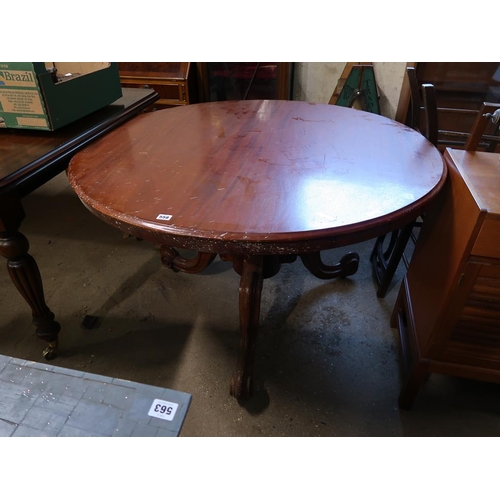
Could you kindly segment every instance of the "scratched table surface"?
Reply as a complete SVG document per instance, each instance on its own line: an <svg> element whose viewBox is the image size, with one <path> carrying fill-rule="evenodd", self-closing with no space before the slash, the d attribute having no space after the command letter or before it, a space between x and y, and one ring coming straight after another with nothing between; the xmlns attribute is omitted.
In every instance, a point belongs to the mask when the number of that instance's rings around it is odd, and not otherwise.
<svg viewBox="0 0 500 500"><path fill-rule="evenodd" d="M196 238L198 248L203 247L202 242L238 242L267 244L264 250L279 251L279 244L306 241L328 247L336 236L352 235L354 240L361 240L411 220L440 187L446 175L441 155L422 135L403 125L378 115L343 107L292 101L236 101L207 103L166 110L144 115L114 131L76 156L70 164L69 177L71 184L84 203L95 213L113 223L140 232L142 237L152 233L170 235L170 243L182 244L185 237Z"/></svg>

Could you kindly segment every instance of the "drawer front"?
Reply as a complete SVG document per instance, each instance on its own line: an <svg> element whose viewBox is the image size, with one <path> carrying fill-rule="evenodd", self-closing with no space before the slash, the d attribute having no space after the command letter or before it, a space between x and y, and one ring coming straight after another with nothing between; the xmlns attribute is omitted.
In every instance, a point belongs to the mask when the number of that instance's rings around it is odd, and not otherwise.
<svg viewBox="0 0 500 500"><path fill-rule="evenodd" d="M500 220L492 219L485 219L473 248L471 254L475 256L494 258L500 259Z"/></svg>

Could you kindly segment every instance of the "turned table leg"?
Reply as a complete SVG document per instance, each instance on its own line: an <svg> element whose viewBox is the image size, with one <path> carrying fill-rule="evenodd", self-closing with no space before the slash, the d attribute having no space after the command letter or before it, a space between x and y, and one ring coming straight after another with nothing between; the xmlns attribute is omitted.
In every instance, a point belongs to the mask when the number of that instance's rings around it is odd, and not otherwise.
<svg viewBox="0 0 500 500"><path fill-rule="evenodd" d="M261 296L263 281L263 256L246 256L242 258L241 275L239 291L240 341L240 347L236 373L232 376L230 387L230 394L238 399L247 399L251 397L252 391L252 376L259 320Z"/></svg>
<svg viewBox="0 0 500 500"><path fill-rule="evenodd" d="M28 254L29 243L26 237L16 229L20 226L20 220L14 228L8 228L5 219L0 224L0 255L6 258L8 271L13 282L32 310L33 323L36 327L36 333L39 338L48 342L48 346L43 353L46 360L54 357L56 353L60 326L54 319L54 315L45 302L43 287L39 270L34 258Z"/></svg>

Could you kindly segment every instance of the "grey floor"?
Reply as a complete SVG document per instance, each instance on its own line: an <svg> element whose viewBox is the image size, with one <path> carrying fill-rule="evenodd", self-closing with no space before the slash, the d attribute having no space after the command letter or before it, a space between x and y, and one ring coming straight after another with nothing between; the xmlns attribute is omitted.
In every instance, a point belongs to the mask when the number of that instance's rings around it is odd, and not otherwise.
<svg viewBox="0 0 500 500"><path fill-rule="evenodd" d="M23 228L31 243L30 253L37 259L43 278L47 302L61 324L59 357L50 362L58 366L188 392L193 398L180 436L500 436L500 385L432 374L410 412L398 410L397 399L400 386L400 362L398 333L388 323L400 281L396 282L385 299L377 299L368 259L373 241L350 248L361 253L360 271L350 279L325 282L312 277L299 262L284 265L278 275L264 282L260 330L256 361L256 394L251 401L241 406L229 394L229 381L235 367L238 344L237 276L228 263L217 260L201 275L176 274L161 266L158 251L148 242L125 236L88 213L69 186L64 173L24 199L27 216ZM42 354L45 344L36 338L29 308L18 293L4 268L0 273L0 354L45 363ZM84 329L80 324L87 314L100 317L98 328ZM325 252L324 259L332 263L348 249Z"/></svg>

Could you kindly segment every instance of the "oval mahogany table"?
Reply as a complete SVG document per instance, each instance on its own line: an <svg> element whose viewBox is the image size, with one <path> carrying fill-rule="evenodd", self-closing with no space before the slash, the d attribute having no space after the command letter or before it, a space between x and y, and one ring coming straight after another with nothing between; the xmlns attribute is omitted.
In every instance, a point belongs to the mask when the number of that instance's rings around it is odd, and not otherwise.
<svg viewBox="0 0 500 500"><path fill-rule="evenodd" d="M339 106L292 101L226 101L197 104L145 114L122 126L76 155L71 161L68 171L70 184L86 207L98 217L122 231L161 245L162 263L171 269L194 273L204 270L217 255L232 262L234 270L240 275L239 302L241 340L237 369L231 380L230 391L237 399L251 396L252 370L263 280L277 273L282 263L291 262L299 256L310 271L319 278L327 279L356 273L359 257L352 251L336 265L326 265L321 260L320 251L363 241L404 226L421 214L443 185L447 174L443 160L437 149L420 134L405 126L382 116ZM195 258L188 259L181 257L177 247L198 251Z"/></svg>

